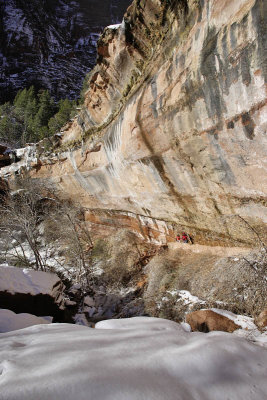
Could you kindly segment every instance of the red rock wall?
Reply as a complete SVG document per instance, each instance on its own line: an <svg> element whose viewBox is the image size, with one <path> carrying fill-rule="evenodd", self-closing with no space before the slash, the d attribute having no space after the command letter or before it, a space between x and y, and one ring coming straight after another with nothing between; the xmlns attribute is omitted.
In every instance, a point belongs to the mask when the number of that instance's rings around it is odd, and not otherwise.
<svg viewBox="0 0 267 400"><path fill-rule="evenodd" d="M266 235L266 197L267 185L266 166L266 70L264 30L267 3L262 0L218 0L182 1L136 0L128 10L123 24L118 30L106 29L100 42L98 63L92 73L84 106L77 118L66 131L59 152L68 149L65 153L52 159L44 158L33 176L38 178L51 177L58 186L79 201L88 209L87 218L102 230L127 226L148 238L146 228L154 229L153 240L165 242L173 239L177 231L185 230L191 234L197 243L258 244L257 234L263 239Z"/></svg>

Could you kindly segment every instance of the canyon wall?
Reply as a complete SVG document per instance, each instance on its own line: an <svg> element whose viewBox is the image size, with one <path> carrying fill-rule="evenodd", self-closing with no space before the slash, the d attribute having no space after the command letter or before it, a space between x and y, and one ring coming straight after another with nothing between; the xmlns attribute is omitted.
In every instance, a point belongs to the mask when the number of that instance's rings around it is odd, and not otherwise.
<svg viewBox="0 0 267 400"><path fill-rule="evenodd" d="M102 235L110 234L122 227L129 227L143 237L161 243L173 241L177 232L185 231L191 235L196 243L231 245L255 245L266 236L266 194L267 190L266 123L266 4L265 0L178 0L174 1L146 0L135 0L128 9L120 26L106 28L98 44L98 57L97 64L91 74L84 104L77 117L66 127L59 144L54 146L53 153L47 154L41 149L36 160L31 162L31 173L34 178L48 179L87 208L86 217L94 233ZM9 174L10 168L2 168L2 175Z"/></svg>

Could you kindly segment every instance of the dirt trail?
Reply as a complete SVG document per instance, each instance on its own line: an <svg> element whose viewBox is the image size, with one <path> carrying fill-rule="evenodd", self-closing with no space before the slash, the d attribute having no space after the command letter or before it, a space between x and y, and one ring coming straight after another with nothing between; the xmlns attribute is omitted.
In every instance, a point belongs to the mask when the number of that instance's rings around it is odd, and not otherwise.
<svg viewBox="0 0 267 400"><path fill-rule="evenodd" d="M253 250L251 248L237 247L231 247L213 246L209 246L194 244L192 245L184 243L180 243L174 242L176 243L169 243L167 247L171 250L182 250L186 252L197 253L204 253L213 255L221 257L229 257L234 256L240 254L247 254Z"/></svg>

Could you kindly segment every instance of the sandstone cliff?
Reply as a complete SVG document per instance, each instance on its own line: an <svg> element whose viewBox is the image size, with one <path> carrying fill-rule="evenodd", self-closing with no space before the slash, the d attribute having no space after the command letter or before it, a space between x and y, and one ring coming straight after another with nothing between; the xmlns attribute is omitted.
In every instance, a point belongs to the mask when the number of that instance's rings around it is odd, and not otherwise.
<svg viewBox="0 0 267 400"><path fill-rule="evenodd" d="M80 201L87 210L86 217L94 232L102 234L110 233L121 227L129 227L143 237L156 242L172 241L177 231L185 230L191 234L197 243L219 244L253 245L266 234L266 191L267 187L266 168L266 58L265 51L266 2L262 0L175 0L135 0L128 10L121 26L106 28L98 44L98 61L91 75L84 105L75 120L66 128L60 143L54 150L54 156L41 155L32 167L32 177L52 180L61 189ZM2 169L2 175L9 171Z"/></svg>

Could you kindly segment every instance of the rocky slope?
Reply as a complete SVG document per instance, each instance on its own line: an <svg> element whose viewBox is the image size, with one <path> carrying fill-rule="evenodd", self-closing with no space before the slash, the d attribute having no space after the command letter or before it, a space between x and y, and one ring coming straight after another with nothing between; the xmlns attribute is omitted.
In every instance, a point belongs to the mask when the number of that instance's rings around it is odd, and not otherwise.
<svg viewBox="0 0 267 400"><path fill-rule="evenodd" d="M55 147L53 155L38 155L37 161L31 161L33 177L52 180L58 187L80 201L87 209L86 217L94 232L101 236L114 232L120 227L128 227L140 236L156 243L174 240L175 232L184 230L191 234L196 243L216 245L255 245L266 236L266 88L266 70L264 29L267 4L263 0L211 1L184 0L164 2L157 0L135 0L124 17L124 21L117 29L106 28L99 42L97 64L91 74L84 106L75 120L66 127L59 147ZM11 169L2 169L2 175L10 174Z"/></svg>
<svg viewBox="0 0 267 400"><path fill-rule="evenodd" d="M12 98L18 89L34 85L47 88L57 97L73 97L79 92L85 74L95 63L96 49L96 42L103 27L111 23L121 22L122 16L130 2L129 0L106 0L101 2L101 9L96 0L79 0L75 1L67 0L35 0L30 2L23 0L0 0L0 66L1 70L0 81L0 102Z"/></svg>

